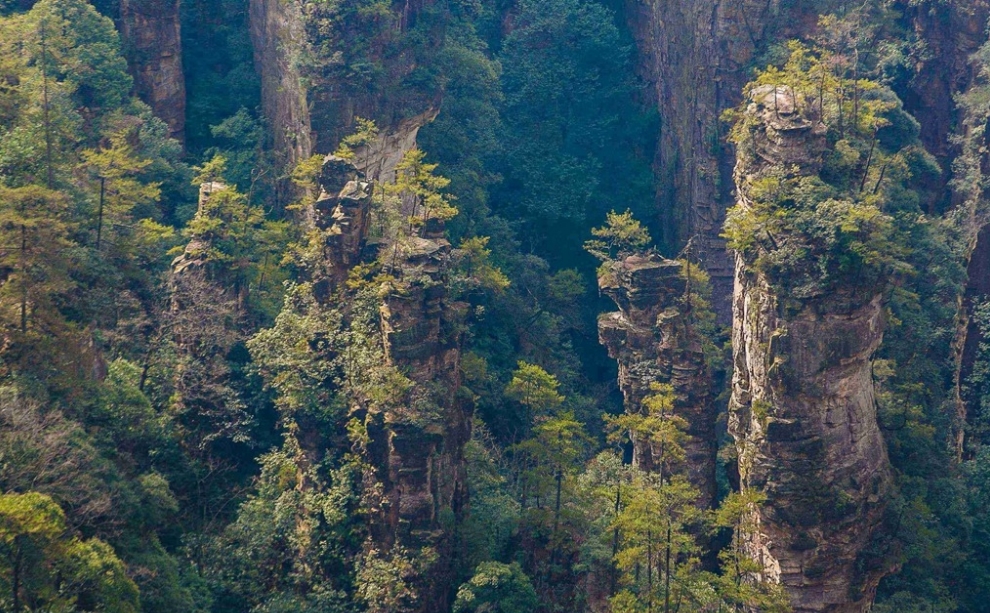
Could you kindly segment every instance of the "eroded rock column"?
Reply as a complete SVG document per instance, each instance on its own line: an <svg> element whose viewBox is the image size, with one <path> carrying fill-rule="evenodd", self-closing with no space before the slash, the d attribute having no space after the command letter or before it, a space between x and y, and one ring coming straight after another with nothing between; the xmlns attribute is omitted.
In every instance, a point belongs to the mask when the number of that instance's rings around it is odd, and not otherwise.
<svg viewBox="0 0 990 613"><path fill-rule="evenodd" d="M643 400L652 394L651 383L670 383L676 394L674 412L687 421L689 438L684 444L687 461L673 469L688 475L691 483L699 492L698 505L709 509L713 504L716 490L715 469L717 446L715 427L716 415L711 396L711 382L700 338L693 326L687 299L689 288L680 262L665 259L655 254L631 256L612 265L610 273L599 278L601 291L614 300L620 310L599 317L599 339L619 366L619 384L624 396L625 410L630 413L644 412ZM645 470L656 470L650 447L642 441L634 441L634 463Z"/></svg>
<svg viewBox="0 0 990 613"><path fill-rule="evenodd" d="M449 298L447 287L453 252L440 223L428 219L413 235L369 240L372 185L362 180L362 173L348 161L328 155L320 177L322 192L310 214L315 227L324 232L322 269L317 272L317 298L345 311L345 319L353 317L353 309L368 309L367 295L355 296L345 282L356 265L377 261L388 280L376 281L377 295L371 299L382 350L383 366L394 369L395 380L376 393L390 396L386 401L369 402L361 398L353 398L352 413L362 419L369 435L363 453L371 471L365 494L370 502L369 518L370 547L384 556L401 555L410 559L415 570L407 579L414 594L409 609L425 613L449 610L456 558L454 528L467 505L466 470L463 454L471 433L472 404L461 394L460 361L463 306Z"/></svg>
<svg viewBox="0 0 990 613"><path fill-rule="evenodd" d="M135 79L136 94L151 107L155 115L165 121L169 128L169 136L184 143L186 95L182 58L179 0L120 0L120 24L122 37L125 42L129 64Z"/></svg>
<svg viewBox="0 0 990 613"><path fill-rule="evenodd" d="M877 419L871 358L883 339L883 303L880 291L835 291L802 300L780 294L762 272L740 252L736 257L733 303L733 348L734 370L729 426L736 443L742 489L763 492L767 498L755 513L756 530L748 544L751 555L764 566L765 579L782 583L796 612L862 613L870 609L877 584L888 568L869 555L872 539L881 532L885 505L891 486L889 463ZM754 90L749 110L752 141L741 151L735 174L741 207L749 207L749 186L769 172L809 175L818 171L824 150L825 128L812 109L789 89L766 86Z"/></svg>

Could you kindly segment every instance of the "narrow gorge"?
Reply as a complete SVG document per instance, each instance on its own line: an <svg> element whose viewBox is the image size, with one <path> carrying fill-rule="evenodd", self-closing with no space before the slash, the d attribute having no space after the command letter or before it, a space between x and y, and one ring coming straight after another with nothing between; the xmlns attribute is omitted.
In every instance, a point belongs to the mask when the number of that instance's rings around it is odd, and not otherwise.
<svg viewBox="0 0 990 613"><path fill-rule="evenodd" d="M12 0L0 3L0 538L0 610L163 613L981 613L990 584L990 332L990 4L985 0L116 0Z"/></svg>

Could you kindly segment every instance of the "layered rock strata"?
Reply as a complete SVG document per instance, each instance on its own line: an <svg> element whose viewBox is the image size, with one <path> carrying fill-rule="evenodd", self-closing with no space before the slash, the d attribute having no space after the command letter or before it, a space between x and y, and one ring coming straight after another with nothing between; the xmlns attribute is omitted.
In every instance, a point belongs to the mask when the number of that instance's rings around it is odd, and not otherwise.
<svg viewBox="0 0 990 613"><path fill-rule="evenodd" d="M874 538L882 531L885 506L891 486L889 463L877 419L871 360L883 337L883 303L880 291L849 295L823 295L796 303L791 296L782 296L755 264L737 253L733 302L733 375L729 427L736 444L742 489L762 492L767 499L754 513L755 532L749 536L748 550L764 569L764 578L784 585L796 612L860 613L870 609L878 582L888 569L881 562L866 555ZM769 172L816 173L825 148L825 130L814 110L788 88L765 86L752 92L750 145L741 150L735 174L740 207L750 207L749 186Z"/></svg>
<svg viewBox="0 0 990 613"><path fill-rule="evenodd" d="M275 148L283 156L288 167L310 156L313 150L313 139L307 91L299 69L307 44L304 17L299 0L250 0L249 12L250 28L256 70L261 78L263 111L272 129Z"/></svg>
<svg viewBox="0 0 990 613"><path fill-rule="evenodd" d="M120 0L120 26L131 71L135 79L136 94L151 107L155 115L165 121L169 128L169 136L184 143L186 99L186 93L182 59L179 0Z"/></svg>
<svg viewBox="0 0 990 613"><path fill-rule="evenodd" d="M717 447L715 406L710 395L711 382L700 338L692 324L692 314L687 307L689 287L680 262L665 259L655 254L631 256L613 265L609 274L600 276L600 290L615 302L620 311L601 315L598 324L600 341L619 365L619 385L624 397L625 410L630 413L644 412L643 400L652 394L651 384L667 383L673 386L676 396L673 412L687 421L689 438L684 444L686 458L683 465L670 466L671 470L687 474L692 484L699 492L698 505L703 508L712 508L716 490L715 469ZM648 442L633 439L633 463L647 471L659 470L654 460L652 447Z"/></svg>
<svg viewBox="0 0 990 613"><path fill-rule="evenodd" d="M462 517L467 501L467 477L463 451L471 432L471 406L469 400L460 395L460 325L465 309L448 300L446 283L451 260L451 246L445 239L435 236L427 238L413 237L402 250L398 266L400 283L384 298L380 311L387 360L415 383L400 408L383 416L380 432L374 433L380 478L384 488L386 537L410 550L438 554L418 578L418 611L425 613L450 609L450 588L454 581L455 544L454 519Z"/></svg>
<svg viewBox="0 0 990 613"><path fill-rule="evenodd" d="M728 3L717 0L666 0L627 3L627 19L636 38L640 56L639 73L651 85L649 93L660 114L661 126L655 162L662 188L658 195L658 209L669 234L661 237L666 245L684 244L692 238L695 251L691 255L702 260L711 277L714 306L721 322L727 325L731 317L728 298L732 288L732 263L720 234L731 192L732 154L726 144L719 117L723 109L735 106L747 76L746 71L770 21L777 16L779 0L748 0Z"/></svg>
<svg viewBox="0 0 990 613"><path fill-rule="evenodd" d="M418 557L416 576L411 579L415 593L414 610L424 613L449 610L450 586L454 584L455 536L451 529L466 507L467 498L464 447L470 438L472 406L461 394L460 365L461 326L465 308L449 299L447 287L452 251L440 224L427 221L419 234L399 238L397 244L388 245L390 279L383 287L378 319L386 362L411 382L385 409L372 410L365 420L369 436L365 454L373 470L377 493L369 526L374 547L383 552L402 550ZM312 213L316 228L325 228L324 256L328 282L339 289L353 267L375 257L369 239L370 187L356 167L341 158L327 156L320 179L323 192Z"/></svg>

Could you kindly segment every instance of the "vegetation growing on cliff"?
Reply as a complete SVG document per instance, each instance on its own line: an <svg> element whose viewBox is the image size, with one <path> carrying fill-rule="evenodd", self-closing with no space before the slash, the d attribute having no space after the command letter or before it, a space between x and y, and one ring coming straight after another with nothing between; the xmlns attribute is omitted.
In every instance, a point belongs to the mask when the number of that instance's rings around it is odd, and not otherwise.
<svg viewBox="0 0 990 613"><path fill-rule="evenodd" d="M185 144L168 139L170 128L133 94L142 58L118 35L123 1L27 0L0 4L0 610L228 613L471 613L787 611L787 594L747 548L762 528L753 521L767 497L756 488L739 493L738 459L725 431L726 333L716 325L702 249L718 237L676 237L678 244L654 245L651 236L675 236L657 220L688 217L687 211L657 211L668 167L696 163L657 154L658 133L683 126L658 124L647 84L641 14L622 3L602 0L296 2L292 66L302 77L317 154L288 169L261 104L263 52L252 47L251 25L265 0L198 0L181 4L182 65L187 92ZM718 88L734 88L735 61L768 61L745 91L766 122L755 121L748 102L730 115L737 155L757 165L778 153L760 149L764 135L776 146L800 132L785 162L739 180L744 201L731 211L724 235L750 272L764 275L786 313L814 304L845 307L880 294L888 333L871 368L879 421L898 482L882 535L856 561L862 573L899 566L880 586L877 611L981 611L990 576L988 522L990 321L984 295L964 294L966 257L986 219L986 48L976 56L975 81L960 98L958 136L938 154L957 161L953 198L911 108L917 68L943 52L946 41L910 31L921 14L942 16L962 2L879 2L842 10L811 28L809 3L780 2L760 16L745 3L712 11L712 37L749 33L753 51L718 59ZM599 342L596 276L651 320L615 324L630 358L616 366ZM692 410L720 403L705 431L720 463L708 505L691 474ZM384 142L397 178L384 184L359 173ZM621 285L645 263L656 265L670 285ZM435 115L413 140L391 140L404 120ZM704 55L703 46L677 31L667 53ZM691 118L715 157L724 154L718 129ZM164 3L127 0L130 12L155 21ZM760 24L790 11L805 15L791 24ZM837 494L815 518L847 509ZM978 339L968 353L956 337L963 327ZM694 181L715 181L720 169L700 168ZM631 378L644 385L642 397L624 396ZM780 43L778 33L803 36L807 43ZM984 6L974 1L965 14L975 20ZM766 430L770 409L755 402Z"/></svg>

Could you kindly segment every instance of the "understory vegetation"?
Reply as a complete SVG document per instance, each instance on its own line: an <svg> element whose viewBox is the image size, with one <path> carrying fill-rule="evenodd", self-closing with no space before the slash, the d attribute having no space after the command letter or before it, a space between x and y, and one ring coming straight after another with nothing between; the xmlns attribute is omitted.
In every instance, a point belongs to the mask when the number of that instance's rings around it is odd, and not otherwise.
<svg viewBox="0 0 990 613"><path fill-rule="evenodd" d="M193 0L180 7L188 119L182 144L136 95L115 1L0 2L0 611L144 613L397 613L423 611L422 592L433 589L453 613L789 611L788 597L748 550L761 493L740 491L727 415L732 372L730 326L717 324L708 276L685 243L655 244L660 215L657 139L664 127L649 104L633 34L618 4L591 0L511 0L392 3L381 0L302 1L306 55L295 59L311 94L317 154L287 167L263 111L246 0ZM967 295L967 251L988 219L985 165L990 94L990 45L977 54L975 83L960 99L952 186L902 101L916 41L892 2L870 3L823 19L813 40L760 43L743 104L725 115L738 156L755 156L750 96L805 108L823 146L814 164L777 167L746 186L747 199L729 210L723 237L750 270L766 277L784 312L853 305L881 296L887 332L872 367L878 417L893 468L896 493L888 505L885 535L862 558L899 569L881 582L874 612L985 611L990 569L990 296ZM627 376L599 343L598 317L616 308L599 290L599 278L617 274L626 259L672 261L687 289L675 302L697 334L718 408L718 501L705 509L683 465L690 440L670 373L631 408L616 381ZM357 264L334 268L328 260L345 230L322 164L331 151L350 173L336 191L369 205ZM372 180L355 169L382 133L429 108L438 112L397 164L392 182ZM422 483L423 529L389 495ZM965 323L978 335L964 374L958 336ZM635 447L647 446L656 466L648 471L632 461ZM423 460L413 471L389 470L402 452ZM404 326L407 311L437 324Z"/></svg>

